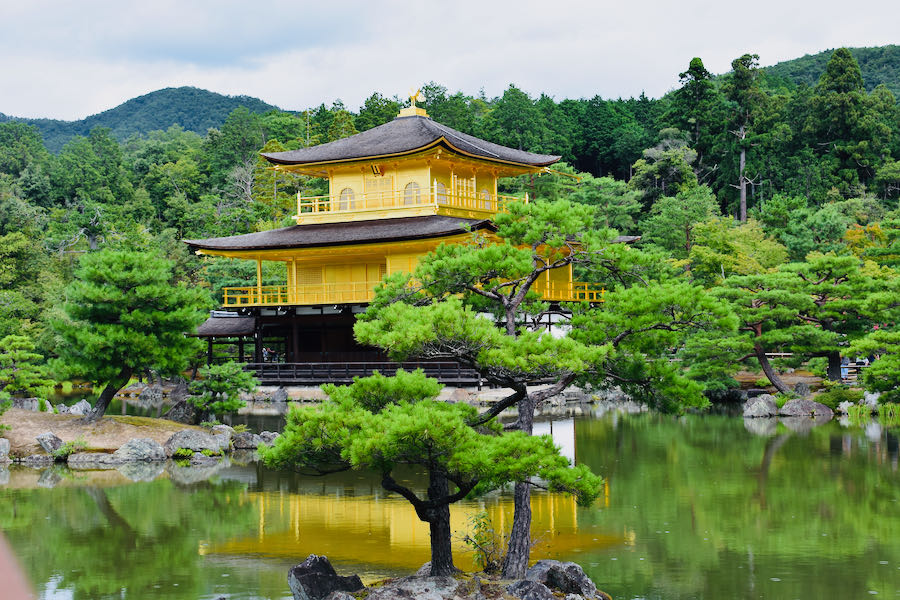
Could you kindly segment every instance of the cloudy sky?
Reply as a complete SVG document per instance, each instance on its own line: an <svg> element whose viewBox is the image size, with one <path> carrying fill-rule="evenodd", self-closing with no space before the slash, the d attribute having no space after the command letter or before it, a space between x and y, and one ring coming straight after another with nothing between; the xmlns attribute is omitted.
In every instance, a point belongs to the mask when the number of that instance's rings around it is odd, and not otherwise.
<svg viewBox="0 0 900 600"><path fill-rule="evenodd" d="M692 0L595 1L539 0L354 1L280 2L154 0L137 3L132 0L0 0L0 112L14 116L77 119L111 108L128 99L160 88L189 85L227 94L255 96L285 109L298 110L339 99L354 111L372 91L407 97L409 88L433 80L452 90L497 96L512 82L532 94L547 93L557 98L633 96L643 91L654 98L677 86L677 73L684 70L693 56L701 56L711 72L726 72L732 59L746 52L757 53L764 65L840 46L871 46L900 43L900 3L896 0L758 0L751 2Z"/></svg>

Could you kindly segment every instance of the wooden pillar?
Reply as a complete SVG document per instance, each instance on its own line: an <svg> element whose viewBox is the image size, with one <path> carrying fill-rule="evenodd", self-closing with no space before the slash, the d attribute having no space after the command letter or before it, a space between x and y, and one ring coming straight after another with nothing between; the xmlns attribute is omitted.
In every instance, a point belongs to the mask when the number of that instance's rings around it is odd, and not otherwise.
<svg viewBox="0 0 900 600"><path fill-rule="evenodd" d="M255 345L254 362L258 363L262 363L262 337L261 333L262 331L261 325L257 323L255 330Z"/></svg>
<svg viewBox="0 0 900 600"><path fill-rule="evenodd" d="M262 303L262 281L261 258L257 258L257 303Z"/></svg>
<svg viewBox="0 0 900 600"><path fill-rule="evenodd" d="M292 351L293 357L291 362L295 363L299 362L299 332L297 318L295 309L292 318Z"/></svg>
<svg viewBox="0 0 900 600"><path fill-rule="evenodd" d="M238 362L242 363L245 361L244 356L244 340L241 336L238 340Z"/></svg>
<svg viewBox="0 0 900 600"><path fill-rule="evenodd" d="M207 357L207 366L210 366L212 364L213 352L213 338L209 336L208 340Z"/></svg>

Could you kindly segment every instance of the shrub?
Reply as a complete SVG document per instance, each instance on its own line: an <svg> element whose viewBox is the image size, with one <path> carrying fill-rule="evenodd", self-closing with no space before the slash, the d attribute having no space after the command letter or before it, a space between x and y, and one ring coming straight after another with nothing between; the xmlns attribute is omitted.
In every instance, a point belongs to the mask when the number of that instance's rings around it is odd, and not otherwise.
<svg viewBox="0 0 900 600"><path fill-rule="evenodd" d="M208 421L216 415L235 412L246 404L240 399L240 392L253 392L259 384L256 378L250 373L243 370L243 364L229 362L218 365L212 365L199 369L201 379L191 382L189 388L192 395L189 400Z"/></svg>
<svg viewBox="0 0 900 600"><path fill-rule="evenodd" d="M249 429L248 425L244 424L237 424L239 425L234 425L233 428L235 434L244 433L249 431Z"/></svg>
<svg viewBox="0 0 900 600"><path fill-rule="evenodd" d="M472 533L464 536L461 540L474 550L474 563L486 574L498 573L501 568L507 543L506 535L497 532L487 512L483 511L470 517L469 522L472 528Z"/></svg>
<svg viewBox="0 0 900 600"><path fill-rule="evenodd" d="M192 457L194 453L193 450L186 448L179 448L174 452L173 457L175 459L183 459Z"/></svg>
<svg viewBox="0 0 900 600"><path fill-rule="evenodd" d="M88 448L87 442L83 438L79 438L73 441L66 442L51 454L56 461L65 461L70 455Z"/></svg>
<svg viewBox="0 0 900 600"><path fill-rule="evenodd" d="M813 399L825 405L834 410L841 403L845 401L856 403L864 397L863 391L859 390L851 389L845 386L839 385L834 386L828 386L827 391L818 393Z"/></svg>
<svg viewBox="0 0 900 600"><path fill-rule="evenodd" d="M202 455L209 457L216 456L221 456L223 452L219 451L215 451L211 449L204 449L200 451Z"/></svg>
<svg viewBox="0 0 900 600"><path fill-rule="evenodd" d="M1 390L0 391L0 417L11 405L11 401L8 394ZM11 428L8 425L0 424L0 436Z"/></svg>

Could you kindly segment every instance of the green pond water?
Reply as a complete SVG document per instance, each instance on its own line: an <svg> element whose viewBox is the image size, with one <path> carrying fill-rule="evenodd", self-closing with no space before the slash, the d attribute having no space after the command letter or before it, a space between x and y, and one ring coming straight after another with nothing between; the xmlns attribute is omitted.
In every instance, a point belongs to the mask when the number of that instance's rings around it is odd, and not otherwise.
<svg viewBox="0 0 900 600"><path fill-rule="evenodd" d="M602 496L592 508L579 508L568 497L537 493L533 501L535 546L532 557L578 561L601 588L617 599L749 599L900 598L900 479L897 430L843 426L834 421L811 429L805 423L744 422L741 418L713 415L676 418L650 414L615 414L557 418L540 423L540 430L552 434L565 453L607 478ZM237 460L204 469L157 465L143 469L78 472L58 468L42 471L19 467L0 470L0 527L42 599L290 598L286 580L287 569L312 553L328 555L340 573L359 572L365 580L410 573L428 559L428 533L404 500L383 492L374 477L350 472L325 478L305 478ZM511 497L501 494L453 506L453 529L462 536L472 515L486 510L499 530L511 521ZM459 541L455 556L458 567L471 568L471 557ZM416 485L416 473L405 478Z"/></svg>

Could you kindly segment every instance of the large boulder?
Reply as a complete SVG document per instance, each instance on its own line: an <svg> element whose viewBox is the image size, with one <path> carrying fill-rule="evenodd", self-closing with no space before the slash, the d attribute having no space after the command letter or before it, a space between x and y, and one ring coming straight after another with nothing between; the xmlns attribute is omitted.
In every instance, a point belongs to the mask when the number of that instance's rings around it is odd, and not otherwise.
<svg viewBox="0 0 900 600"><path fill-rule="evenodd" d="M530 580L519 580L506 587L507 593L514 597L523 600L557 600L552 591L545 585L539 582Z"/></svg>
<svg viewBox="0 0 900 600"><path fill-rule="evenodd" d="M37 436L36 439L41 448L48 454L52 454L56 451L63 445L63 441L57 436L51 432L46 432Z"/></svg>
<svg viewBox="0 0 900 600"><path fill-rule="evenodd" d="M277 439L279 435L277 432L267 431L263 431L258 435L266 445L270 445Z"/></svg>
<svg viewBox="0 0 900 600"><path fill-rule="evenodd" d="M234 429L228 425L220 424L212 427L211 432L213 436L217 441L222 452L227 452L231 450L232 444L232 440L234 433Z"/></svg>
<svg viewBox="0 0 900 600"><path fill-rule="evenodd" d="M526 571L526 580L538 582L553 590L556 590L565 594L577 594L587 599L599 598L606 599L610 597L603 592L598 591L595 584L584 572L579 564L572 562L564 562L553 560L540 560Z"/></svg>
<svg viewBox="0 0 900 600"><path fill-rule="evenodd" d="M832 409L825 405L808 399L794 399L788 401L778 412L779 416L826 416L830 418L833 414Z"/></svg>
<svg viewBox="0 0 900 600"><path fill-rule="evenodd" d="M466 600L486 597L481 592L480 587L476 581L473 586L468 582L456 579L449 576L424 577L420 576L408 576L391 581L382 587L372 588L367 596L367 600L393 600L404 599L429 600Z"/></svg>
<svg viewBox="0 0 900 600"><path fill-rule="evenodd" d="M744 406L743 414L743 418L773 417L778 414L778 410L774 396L768 394L764 394L748 400Z"/></svg>
<svg viewBox="0 0 900 600"><path fill-rule="evenodd" d="M186 400L182 400L174 403L172 407L168 410L164 416L165 419L186 424L193 424L198 418L196 407Z"/></svg>
<svg viewBox="0 0 900 600"><path fill-rule="evenodd" d="M203 431L188 429L175 432L164 445L166 455L170 457L180 448L185 448L197 452L208 450L212 452L218 452L221 450L220 441L215 439L212 435Z"/></svg>
<svg viewBox="0 0 900 600"><path fill-rule="evenodd" d="M92 409L91 405L87 400L82 399L75 404L67 408L66 414L74 415L79 416L83 416L89 413ZM59 407L61 411L62 407Z"/></svg>
<svg viewBox="0 0 900 600"><path fill-rule="evenodd" d="M313 555L307 557L305 561L291 568L288 577L289 584L294 600L323 600L335 591L354 592L364 588L361 580L357 575L349 576L338 576L326 556ZM416 594L409 597L420 598Z"/></svg>
<svg viewBox="0 0 900 600"><path fill-rule="evenodd" d="M0 464L5 464L11 462L8 455L10 450L10 443L8 439L4 438L0 438Z"/></svg>
<svg viewBox="0 0 900 600"><path fill-rule="evenodd" d="M260 445L264 443L262 438L258 435L250 432L243 432L234 435L232 442L234 449L257 449Z"/></svg>
<svg viewBox="0 0 900 600"><path fill-rule="evenodd" d="M14 397L12 400L12 407L33 412L39 412L40 408L40 401L36 398L22 398Z"/></svg>
<svg viewBox="0 0 900 600"><path fill-rule="evenodd" d="M123 462L128 462L143 461L147 462L156 461L163 461L167 459L166 451L159 443L152 439L146 438L136 438L128 441L112 454Z"/></svg>
<svg viewBox="0 0 900 600"><path fill-rule="evenodd" d="M810 396L811 392L810 388L808 384L802 381L796 383L793 389L796 394L802 398L806 398Z"/></svg>
<svg viewBox="0 0 900 600"><path fill-rule="evenodd" d="M284 403L288 401L288 395L286 390L283 386L279 386L274 392L271 398L271 402L278 403Z"/></svg>

